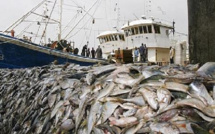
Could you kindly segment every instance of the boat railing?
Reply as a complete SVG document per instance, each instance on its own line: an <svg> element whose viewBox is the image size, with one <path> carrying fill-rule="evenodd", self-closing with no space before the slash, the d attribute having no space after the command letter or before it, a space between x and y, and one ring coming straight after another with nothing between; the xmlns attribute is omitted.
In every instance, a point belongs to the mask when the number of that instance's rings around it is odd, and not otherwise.
<svg viewBox="0 0 215 134"><path fill-rule="evenodd" d="M64 52L61 50L53 49L47 46L45 46L39 45L29 41L22 39L21 39L7 35L3 34L0 34L0 36L1 36L12 39L13 40L21 41L23 43L37 47L39 49L44 50L50 53L54 53L64 56L71 56L79 58L94 60L102 60L102 61L106 59L92 59L92 58L79 55L74 54L70 52ZM5 43L9 43L9 40L8 42L6 41Z"/></svg>

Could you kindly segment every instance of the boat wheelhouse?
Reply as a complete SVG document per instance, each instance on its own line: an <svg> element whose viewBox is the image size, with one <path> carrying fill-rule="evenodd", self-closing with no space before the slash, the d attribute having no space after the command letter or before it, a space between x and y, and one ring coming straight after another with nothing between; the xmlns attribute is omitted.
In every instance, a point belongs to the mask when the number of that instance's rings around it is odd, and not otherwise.
<svg viewBox="0 0 215 134"><path fill-rule="evenodd" d="M97 38L98 38L100 43L100 47L102 48L103 56L104 58L108 58L106 57L112 52L118 49L118 48L123 49L124 47L125 41L124 34L123 32L115 31L107 31L105 32L104 32L98 35Z"/></svg>
<svg viewBox="0 0 215 134"><path fill-rule="evenodd" d="M125 36L125 40L124 49L126 48L130 49L134 49L135 47L139 48L143 42L144 45L145 43L148 50L148 61L151 62L169 62L169 49L171 45L171 43L169 37L170 30L174 29L173 28L171 25L156 21L153 18L147 19L144 17L142 17L142 19L129 22L122 27L122 29L124 32Z"/></svg>

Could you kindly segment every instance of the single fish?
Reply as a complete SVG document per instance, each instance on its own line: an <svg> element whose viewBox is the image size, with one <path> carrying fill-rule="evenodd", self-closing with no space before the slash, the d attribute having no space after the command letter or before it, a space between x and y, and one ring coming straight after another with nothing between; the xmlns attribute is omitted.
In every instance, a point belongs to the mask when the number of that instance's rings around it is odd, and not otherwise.
<svg viewBox="0 0 215 134"><path fill-rule="evenodd" d="M75 116L76 120L75 118L75 127L76 133L78 129L82 119L83 119L83 117L85 113L86 108L89 97L89 94L86 94L81 100L79 105L78 112L78 116Z"/></svg>
<svg viewBox="0 0 215 134"><path fill-rule="evenodd" d="M66 119L68 120L63 121L60 127L62 129L68 131L76 127L75 126L75 125L72 119Z"/></svg>
<svg viewBox="0 0 215 134"><path fill-rule="evenodd" d="M133 103L139 106L145 106L146 104L146 103L142 96L139 96L135 97L127 99L121 99L126 102Z"/></svg>
<svg viewBox="0 0 215 134"><path fill-rule="evenodd" d="M97 98L97 100L101 99L101 98L106 96L110 94L114 88L115 86L115 85L112 81L107 87L100 92Z"/></svg>
<svg viewBox="0 0 215 134"><path fill-rule="evenodd" d="M197 70L197 74L204 78L205 77L206 78L210 78L215 79L215 62L208 62L206 63Z"/></svg>
<svg viewBox="0 0 215 134"><path fill-rule="evenodd" d="M101 120L101 124L105 122L114 112L115 110L119 105L119 103L111 102L105 102L107 103L103 104L102 111Z"/></svg>
<svg viewBox="0 0 215 134"><path fill-rule="evenodd" d="M144 78L143 74L142 76L141 74L138 78L134 79L120 78L118 78L114 79L114 82L120 84L127 85L125 86L133 87L135 85L139 84Z"/></svg>
<svg viewBox="0 0 215 134"><path fill-rule="evenodd" d="M179 110L177 109L174 109L167 111L163 113L160 115L159 115L156 117L154 118L159 122L166 122L170 120L178 114L179 114Z"/></svg>
<svg viewBox="0 0 215 134"><path fill-rule="evenodd" d="M212 98L209 94L207 89L206 88L202 83L198 81L195 81L190 84L190 88L189 92L192 94L194 94L201 97L205 99L209 105L213 105L214 104L214 100Z"/></svg>
<svg viewBox="0 0 215 134"><path fill-rule="evenodd" d="M179 134L180 132L178 128L176 128L178 127L167 122L157 123L154 122L150 124L150 129L154 132L159 132L165 134Z"/></svg>
<svg viewBox="0 0 215 134"><path fill-rule="evenodd" d="M169 90L162 88L158 88L157 91L158 100L159 104L159 110L162 109L163 109L169 105L171 101L171 94Z"/></svg>
<svg viewBox="0 0 215 134"><path fill-rule="evenodd" d="M86 76L86 81L88 85L92 85L95 81L96 77L96 75L94 75L94 74L90 72L90 74L89 72Z"/></svg>
<svg viewBox="0 0 215 134"><path fill-rule="evenodd" d="M147 106L145 106L140 108L139 108L136 113L135 116L136 118L137 116L138 120L144 119L147 120L155 116L156 114L151 107Z"/></svg>
<svg viewBox="0 0 215 134"><path fill-rule="evenodd" d="M190 88L186 85L174 82L165 82L164 88L175 91L178 91L187 93L189 89Z"/></svg>
<svg viewBox="0 0 215 134"><path fill-rule="evenodd" d="M48 97L48 104L51 109L54 104L55 104L56 98L57 95L55 94L50 94Z"/></svg>
<svg viewBox="0 0 215 134"><path fill-rule="evenodd" d="M142 95L144 98L148 103L154 110L157 110L159 106L159 104L157 100L158 100L157 95L156 93L152 91L145 87L146 88L143 88L139 89L139 91Z"/></svg>
<svg viewBox="0 0 215 134"><path fill-rule="evenodd" d="M128 129L125 133L126 134L135 134L140 128L141 130L142 125L143 126L145 122L142 118L139 122L139 124Z"/></svg>
<svg viewBox="0 0 215 134"><path fill-rule="evenodd" d="M135 125L139 123L136 117L126 117L118 119L114 118L116 117L111 117L109 118L110 122L110 125L113 125L121 127L126 127Z"/></svg>
<svg viewBox="0 0 215 134"><path fill-rule="evenodd" d="M87 134L91 134L91 132L97 121L100 116L100 114L99 116L102 105L98 102L96 101L91 107L87 123Z"/></svg>
<svg viewBox="0 0 215 134"><path fill-rule="evenodd" d="M61 106L63 105L64 101L59 101L55 106L51 113L51 118L53 118L56 114Z"/></svg>
<svg viewBox="0 0 215 134"><path fill-rule="evenodd" d="M132 108L134 109L129 109L129 110L123 113L123 117L130 117L136 114L137 110L136 108Z"/></svg>

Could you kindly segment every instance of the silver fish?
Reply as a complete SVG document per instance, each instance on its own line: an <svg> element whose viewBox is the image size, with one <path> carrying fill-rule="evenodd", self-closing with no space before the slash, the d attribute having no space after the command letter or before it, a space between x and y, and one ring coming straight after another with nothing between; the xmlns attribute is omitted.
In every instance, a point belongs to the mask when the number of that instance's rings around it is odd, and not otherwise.
<svg viewBox="0 0 215 134"><path fill-rule="evenodd" d="M126 134L135 134L144 124L145 123L143 119L141 120L140 120L138 125L130 128L124 133Z"/></svg>
<svg viewBox="0 0 215 134"><path fill-rule="evenodd" d="M197 74L198 74L203 77L212 78L214 79L215 77L215 62L208 62L206 63L201 67L197 70Z"/></svg>
<svg viewBox="0 0 215 134"><path fill-rule="evenodd" d="M51 113L51 118L53 118L56 114L59 109L63 104L64 102L63 101L59 101L55 106Z"/></svg>
<svg viewBox="0 0 215 134"><path fill-rule="evenodd" d="M86 76L86 81L88 85L92 85L95 81L96 77L97 76L92 73L88 73Z"/></svg>
<svg viewBox="0 0 215 134"><path fill-rule="evenodd" d="M126 77L120 78L115 78L114 81L115 82L119 84L121 84L132 87L135 85L139 84L144 78L143 74L142 76L141 74L139 77L135 79L129 78L124 78Z"/></svg>
<svg viewBox="0 0 215 134"><path fill-rule="evenodd" d="M118 119L115 118L115 117L111 117L109 118L110 122L110 125L113 125L121 127L127 127L131 125L131 126L139 123L136 117L126 117Z"/></svg>
<svg viewBox="0 0 215 134"><path fill-rule="evenodd" d="M164 108L168 106L170 104L171 100L171 92L170 94L169 90L162 88L158 88L157 91L158 100L159 104L159 110Z"/></svg>
<svg viewBox="0 0 215 134"><path fill-rule="evenodd" d="M103 105L101 119L101 123L103 123L113 114L115 110L119 105L119 103L111 102L107 102Z"/></svg>
<svg viewBox="0 0 215 134"><path fill-rule="evenodd" d="M160 132L166 134L179 134L180 132L176 126L171 124L167 122L159 123L154 123L156 122L150 124L150 126L151 130L155 132Z"/></svg>
<svg viewBox="0 0 215 134"><path fill-rule="evenodd" d="M87 134L90 134L98 119L98 117L96 117L101 115L99 115L100 111L98 110L100 110L102 106L99 102L95 102L91 107L88 120L87 127Z"/></svg>
<svg viewBox="0 0 215 134"><path fill-rule="evenodd" d="M157 94L156 93L152 91L147 88L141 88L140 90L139 88L139 92L143 95L144 98L148 103L154 110L157 110L159 106L159 104L157 100L158 98L157 99Z"/></svg>
<svg viewBox="0 0 215 134"><path fill-rule="evenodd" d="M165 82L164 88L166 88L170 90L177 91L179 91L187 93L189 89L190 88L186 85L174 82Z"/></svg>
<svg viewBox="0 0 215 134"><path fill-rule="evenodd" d="M212 98L209 94L206 88L202 83L198 81L195 81L191 83L190 86L191 87L189 91L191 94L196 94L198 96L203 97L206 101L207 99L207 103L211 105L214 104L214 100Z"/></svg>
<svg viewBox="0 0 215 134"><path fill-rule="evenodd" d="M56 97L58 95L54 94L50 94L48 97L48 104L51 109L52 107L55 103Z"/></svg>
<svg viewBox="0 0 215 134"><path fill-rule="evenodd" d="M67 130L67 131L72 129L75 128L75 125L72 119L68 119L64 121L63 122L60 127L62 128L60 129L66 130Z"/></svg>

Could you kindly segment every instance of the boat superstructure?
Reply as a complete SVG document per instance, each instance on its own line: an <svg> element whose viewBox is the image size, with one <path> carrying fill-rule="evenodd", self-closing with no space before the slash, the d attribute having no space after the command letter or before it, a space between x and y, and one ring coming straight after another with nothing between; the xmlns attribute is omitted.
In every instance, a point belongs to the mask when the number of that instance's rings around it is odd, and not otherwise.
<svg viewBox="0 0 215 134"><path fill-rule="evenodd" d="M146 44L146 46L148 49L148 61L153 62L159 62L166 61L166 63L169 59L169 49L171 45L171 43L169 37L170 31L174 28L170 25L164 24L165 23L155 21L153 18L151 18L147 19L146 17L142 17L142 19L137 20L129 22L130 23L125 24L122 28L125 34L125 44L124 46L129 48L130 49L134 49L136 46L137 48L141 46L141 44Z"/></svg>
<svg viewBox="0 0 215 134"><path fill-rule="evenodd" d="M106 58L107 58L108 55L112 52L113 52L119 48L122 49L124 48L125 41L124 34L121 30L121 32L117 31L107 31L105 32L104 32L98 35L97 38L98 38L100 43L100 47L102 48L103 53L103 57Z"/></svg>
<svg viewBox="0 0 215 134"><path fill-rule="evenodd" d="M148 61L151 62L169 62L169 49L171 45L171 42L169 38L169 35L173 29L173 27L171 24L167 24L160 21L156 21L155 19L151 17L151 18L142 17L142 18L137 20L131 21L122 26L123 33L124 35L123 40L112 41L112 39L109 40L111 40L108 44L108 41L103 41L101 37L102 37L112 38L112 34L111 34L107 32L102 33L102 36L100 34L98 37L100 41L100 45L103 46L103 50L106 54L111 52L113 49L116 50L118 49L113 46L116 46L116 44L120 44L120 47L117 48L125 49L134 50L135 47L139 48L142 44L146 44L146 46L148 50ZM112 47L112 49L109 48Z"/></svg>

